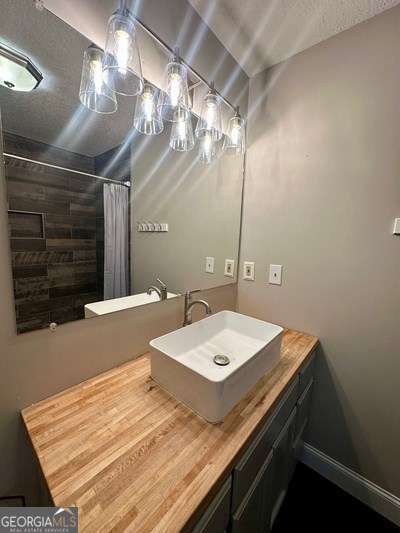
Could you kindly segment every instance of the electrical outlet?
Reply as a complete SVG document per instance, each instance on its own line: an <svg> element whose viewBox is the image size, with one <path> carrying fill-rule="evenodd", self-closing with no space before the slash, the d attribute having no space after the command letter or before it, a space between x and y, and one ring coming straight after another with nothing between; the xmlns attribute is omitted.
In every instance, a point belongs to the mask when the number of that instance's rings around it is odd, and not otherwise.
<svg viewBox="0 0 400 533"><path fill-rule="evenodd" d="M214 268L215 258L213 257L206 257L206 261L205 268L206 273L214 273Z"/></svg>
<svg viewBox="0 0 400 533"><path fill-rule="evenodd" d="M246 261L244 262L243 271L243 279L246 280L254 281L255 277L255 263L253 262Z"/></svg>
<svg viewBox="0 0 400 533"><path fill-rule="evenodd" d="M282 265L278 265L270 264L269 277L269 282L270 284L281 285L282 283Z"/></svg>
<svg viewBox="0 0 400 533"><path fill-rule="evenodd" d="M225 264L224 275L230 277L234 277L235 261L232 259L225 259Z"/></svg>

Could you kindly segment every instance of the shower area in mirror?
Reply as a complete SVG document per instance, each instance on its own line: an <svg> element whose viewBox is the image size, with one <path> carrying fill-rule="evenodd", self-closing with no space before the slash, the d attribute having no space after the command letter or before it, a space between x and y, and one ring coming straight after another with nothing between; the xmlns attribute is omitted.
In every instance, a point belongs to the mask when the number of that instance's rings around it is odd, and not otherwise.
<svg viewBox="0 0 400 533"><path fill-rule="evenodd" d="M85 318L85 306L90 303L127 296L130 292L130 156L129 150L124 154L119 146L93 158L3 131L10 237L17 331L21 333L47 327L52 323L58 324ZM98 178L106 171L109 180ZM117 150L118 162L112 165Z"/></svg>

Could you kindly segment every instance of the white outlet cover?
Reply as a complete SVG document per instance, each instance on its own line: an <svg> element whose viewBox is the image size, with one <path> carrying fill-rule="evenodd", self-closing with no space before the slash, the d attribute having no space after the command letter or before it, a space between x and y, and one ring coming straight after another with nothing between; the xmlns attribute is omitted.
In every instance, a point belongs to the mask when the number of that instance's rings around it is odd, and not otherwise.
<svg viewBox="0 0 400 533"><path fill-rule="evenodd" d="M230 277L234 278L235 262L233 259L225 259L225 264L224 275Z"/></svg>
<svg viewBox="0 0 400 533"><path fill-rule="evenodd" d="M400 218L396 218L395 220L393 232L394 235L400 235Z"/></svg>
<svg viewBox="0 0 400 533"><path fill-rule="evenodd" d="M206 273L214 273L214 269L215 259L214 257L206 257L206 261L205 268Z"/></svg>
<svg viewBox="0 0 400 533"><path fill-rule="evenodd" d="M281 285L282 283L282 265L280 265L270 264L269 275L269 282L270 284Z"/></svg>
<svg viewBox="0 0 400 533"><path fill-rule="evenodd" d="M243 265L243 279L245 280L254 281L255 277L255 263L253 262L245 261Z"/></svg>

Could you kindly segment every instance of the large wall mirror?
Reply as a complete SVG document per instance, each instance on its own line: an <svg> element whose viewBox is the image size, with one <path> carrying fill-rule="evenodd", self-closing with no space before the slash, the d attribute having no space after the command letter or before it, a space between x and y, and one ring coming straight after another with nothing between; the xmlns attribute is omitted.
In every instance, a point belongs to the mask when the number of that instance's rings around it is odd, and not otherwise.
<svg viewBox="0 0 400 533"><path fill-rule="evenodd" d="M136 97L118 97L118 109L112 114L95 113L83 106L79 98L83 55L91 44L84 36L45 9L41 10L25 0L3 1L0 25L0 43L16 50L29 57L43 75L40 85L30 92L19 92L0 85L0 93L11 254L16 311L17 331L22 333L75 320L85 319L178 296L188 289L216 287L236 281L243 181L243 156L220 155L212 164L206 165L199 161L197 145L187 153L170 149L171 124L165 122L162 134L149 136L139 134L133 126ZM207 258L214 258L213 273L206 271ZM197 117L193 114L191 119L196 126Z"/></svg>

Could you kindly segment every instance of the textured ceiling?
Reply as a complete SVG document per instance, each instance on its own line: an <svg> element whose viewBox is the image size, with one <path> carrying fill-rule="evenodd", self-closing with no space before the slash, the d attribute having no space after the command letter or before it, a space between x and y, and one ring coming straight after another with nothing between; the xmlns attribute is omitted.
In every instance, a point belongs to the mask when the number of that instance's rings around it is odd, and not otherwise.
<svg viewBox="0 0 400 533"><path fill-rule="evenodd" d="M122 143L127 134L132 127L135 98L122 97L118 98L118 111L111 115L100 115L90 111L80 105L79 92L83 53L90 43L87 39L47 10L40 11L33 7L33 2L25 0L1 0L0 40L28 55L42 72L44 79L38 88L29 93L19 93L0 87L0 106L4 130L85 155L94 156Z"/></svg>
<svg viewBox="0 0 400 533"><path fill-rule="evenodd" d="M289 57L386 10L400 3L400 0L233 0L189 0L221 42L246 72L250 76Z"/></svg>

